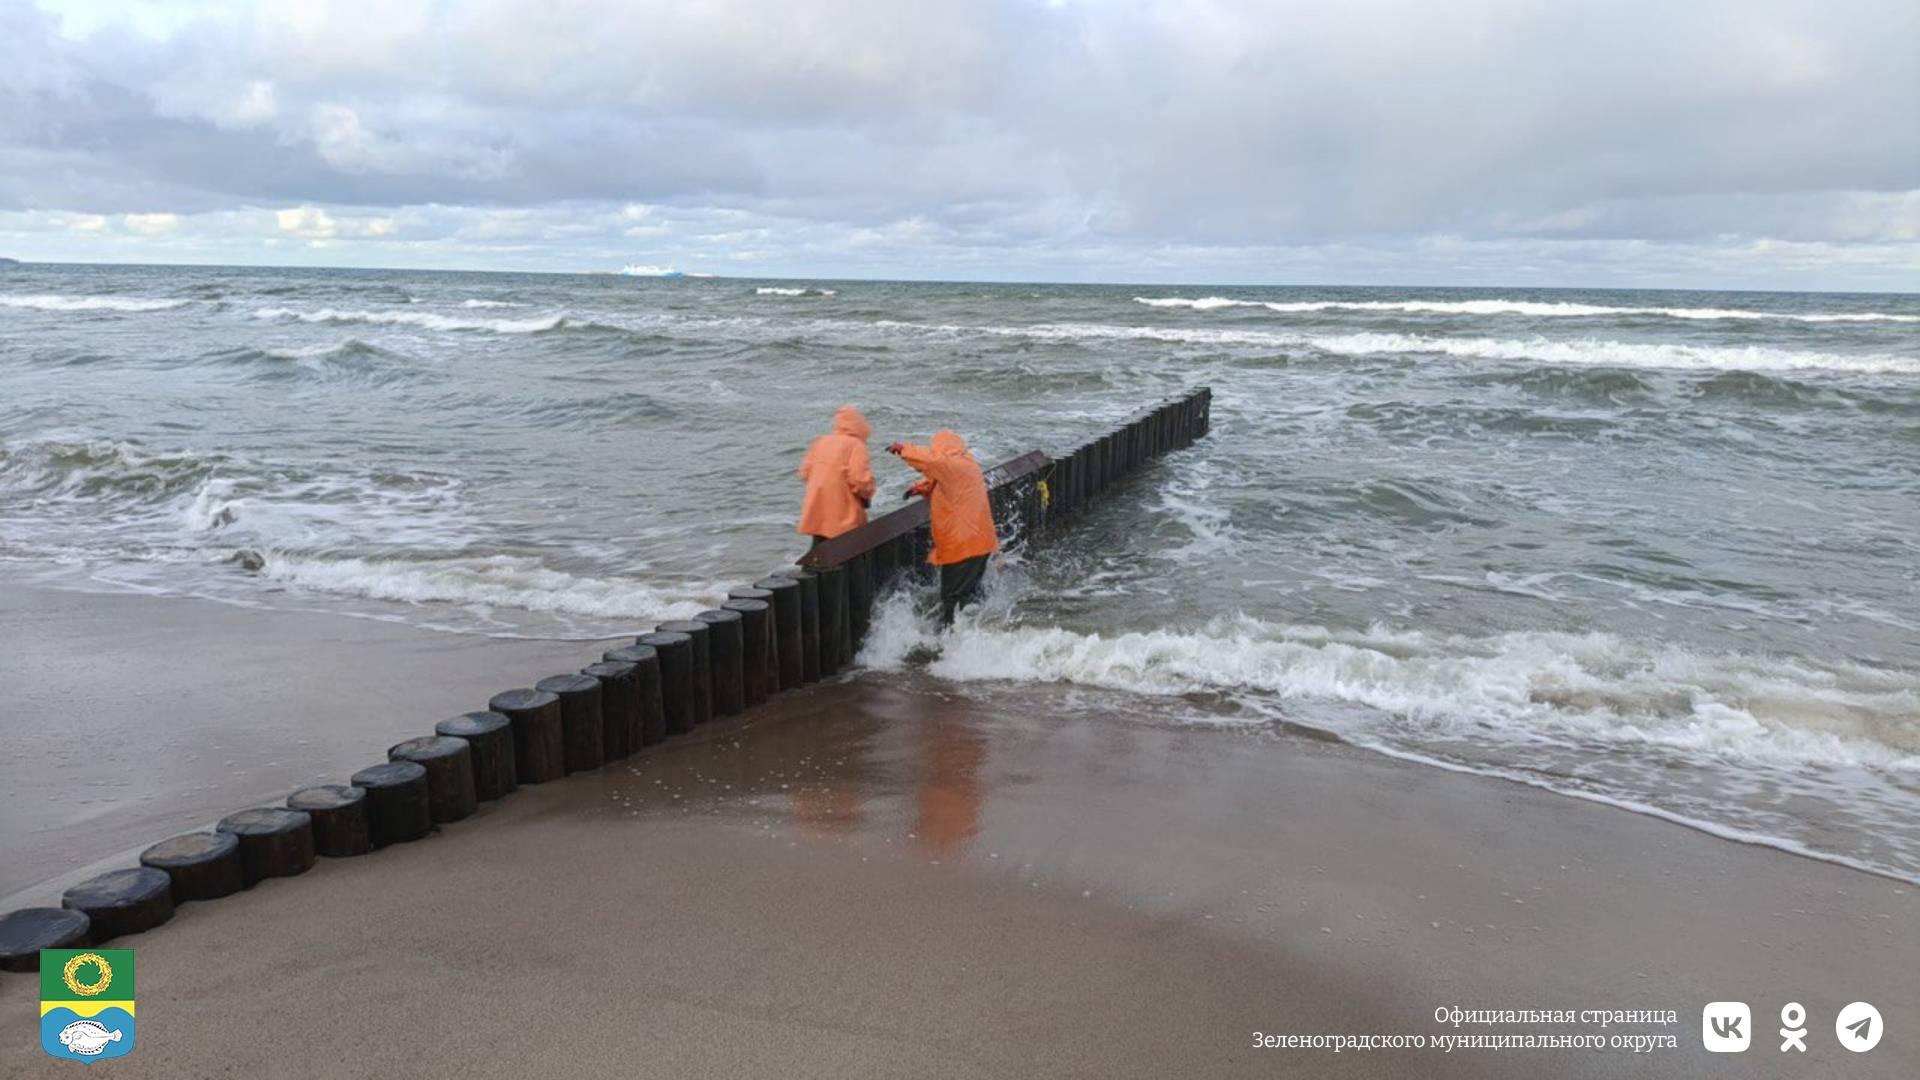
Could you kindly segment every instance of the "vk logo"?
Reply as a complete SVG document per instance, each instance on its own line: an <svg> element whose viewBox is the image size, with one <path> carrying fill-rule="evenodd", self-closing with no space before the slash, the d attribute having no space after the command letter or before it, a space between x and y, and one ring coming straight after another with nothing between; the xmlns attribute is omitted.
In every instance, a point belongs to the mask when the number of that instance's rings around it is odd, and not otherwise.
<svg viewBox="0 0 1920 1080"><path fill-rule="evenodd" d="M1705 1049L1711 1052L1722 1053L1744 1052L1749 1048L1752 1035L1750 1007L1744 1002L1712 1002L1703 1009L1702 1036Z"/></svg>

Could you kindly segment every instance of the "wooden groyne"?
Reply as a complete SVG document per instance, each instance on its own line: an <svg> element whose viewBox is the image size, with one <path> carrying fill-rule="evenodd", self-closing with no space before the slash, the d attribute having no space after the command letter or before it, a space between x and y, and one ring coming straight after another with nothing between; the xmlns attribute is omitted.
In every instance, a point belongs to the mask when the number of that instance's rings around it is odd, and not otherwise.
<svg viewBox="0 0 1920 1080"><path fill-rule="evenodd" d="M379 763L355 773L348 784L304 787L280 806L245 809L224 817L213 830L170 838L143 851L139 867L110 871L65 891L62 909L28 908L0 917L0 970L36 971L39 950L99 943L166 923L179 903L216 899L271 877L302 875L321 859L345 858L421 838L516 790L629 758L714 720L749 710L776 695L832 676L851 665L871 625L874 604L886 591L923 578L931 542L928 503L920 499L813 549L793 566L731 592L724 605L688 620L667 621L582 668L492 696L486 710L439 721L431 734L402 738ZM1035 450L985 470L1002 545L1042 542L1128 475L1167 453L1190 446L1209 432L1211 391L1202 388L1143 409L1104 434L1054 454Z"/></svg>
<svg viewBox="0 0 1920 1080"><path fill-rule="evenodd" d="M1211 390L1204 387L1139 411L1105 434L1054 455L1034 450L985 470L1003 545L1042 536L1052 527L1065 523L1094 499L1135 470L1165 454L1186 447L1207 434L1210 426ZM799 565L818 570L869 562L874 588L884 588L900 570L922 565L931 546L929 507L925 500L918 500L818 546L798 560Z"/></svg>

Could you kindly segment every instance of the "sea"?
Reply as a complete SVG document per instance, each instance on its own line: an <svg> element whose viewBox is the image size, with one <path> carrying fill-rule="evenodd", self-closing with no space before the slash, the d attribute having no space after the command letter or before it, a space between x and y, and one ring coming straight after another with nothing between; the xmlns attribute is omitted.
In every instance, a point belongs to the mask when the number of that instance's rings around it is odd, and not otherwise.
<svg viewBox="0 0 1920 1080"><path fill-rule="evenodd" d="M1142 470L1050 541L1008 551L992 571L988 602L939 637L908 593L886 598L852 679L886 679L917 666L961 696L1034 699L1036 725L1072 709L1117 723L1182 725L1333 739L1428 766L1493 776L1920 883L1920 296L1599 290L965 284L289 269L22 265L0 269L0 579L54 588L122 591L407 623L438 633L589 640L694 613L799 554L797 461L840 404L858 404L872 421L880 510L898 505L911 476L879 447L951 427L986 461L1074 445L1143 405L1203 384L1214 390L1211 436Z"/></svg>

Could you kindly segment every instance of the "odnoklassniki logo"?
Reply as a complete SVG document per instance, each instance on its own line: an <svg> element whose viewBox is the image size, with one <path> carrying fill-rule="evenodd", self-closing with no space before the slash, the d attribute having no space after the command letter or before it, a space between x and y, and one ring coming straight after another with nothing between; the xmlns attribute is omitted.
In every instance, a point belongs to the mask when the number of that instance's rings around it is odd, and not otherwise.
<svg viewBox="0 0 1920 1080"><path fill-rule="evenodd" d="M51 1057L88 1063L130 1054L135 1042L135 1014L134 951L130 949L62 950L40 951L41 1045Z"/></svg>

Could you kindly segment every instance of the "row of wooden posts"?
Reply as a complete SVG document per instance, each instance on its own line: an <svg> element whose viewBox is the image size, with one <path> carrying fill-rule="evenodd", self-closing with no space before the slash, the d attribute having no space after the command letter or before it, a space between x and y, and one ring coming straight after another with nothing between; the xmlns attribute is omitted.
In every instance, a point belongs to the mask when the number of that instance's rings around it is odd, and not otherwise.
<svg viewBox="0 0 1920 1080"><path fill-rule="evenodd" d="M315 866L316 857L348 857L419 839L518 789L597 769L761 704L773 695L830 678L851 665L870 627L874 603L888 589L923 570L930 543L924 499L816 547L795 566L731 591L720 606L689 619L667 621L575 672L493 695L486 709L440 721L433 733L390 746L385 761L353 774L347 783L301 788L281 806L242 810L221 820L214 829L165 839L142 853L137 867L108 872L66 890L61 908L28 908L0 917L0 969L34 970L39 949L97 944L163 924L179 903L225 897L268 878L298 875ZM1207 434L1211 392L1203 388L1135 414L1114 430L1053 457L1035 451L987 471L1002 539L1034 538L1066 520L1135 468Z"/></svg>

